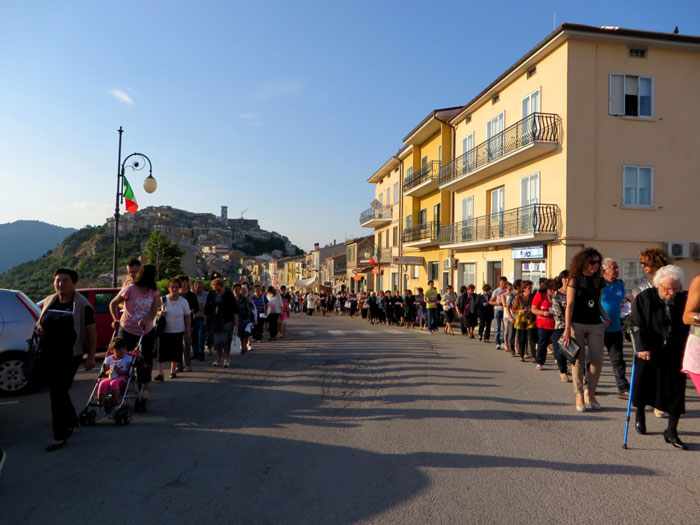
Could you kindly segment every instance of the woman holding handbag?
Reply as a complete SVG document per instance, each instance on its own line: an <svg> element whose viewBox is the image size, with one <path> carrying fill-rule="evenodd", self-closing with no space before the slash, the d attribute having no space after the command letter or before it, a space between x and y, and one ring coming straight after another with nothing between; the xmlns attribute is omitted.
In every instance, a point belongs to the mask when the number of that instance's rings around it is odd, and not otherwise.
<svg viewBox="0 0 700 525"><path fill-rule="evenodd" d="M205 305L205 323L211 337L211 346L217 353L217 359L211 364L226 368L230 366L230 349L235 325L237 321L238 304L232 292L226 288L222 279L216 278L211 283L213 292L209 293Z"/></svg>
<svg viewBox="0 0 700 525"><path fill-rule="evenodd" d="M597 401L595 395L603 364L604 338L604 329L611 322L601 303L601 296L606 283L601 274L602 255L594 248L584 248L575 255L570 263L564 331L561 338L568 347L574 336L580 349L573 366L573 373L576 411L583 412L587 409L600 410L601 406ZM586 345L590 354L590 370L585 391L583 378L586 367Z"/></svg>
<svg viewBox="0 0 700 525"><path fill-rule="evenodd" d="M533 281L527 280L522 282L521 287L521 291L516 297L512 305L512 312L515 313L515 320L514 327L516 331L516 337L519 350L520 360L523 361L530 357L534 359L537 340L537 334L536 317L532 312L533 292ZM529 344L529 355L527 353L528 342Z"/></svg>

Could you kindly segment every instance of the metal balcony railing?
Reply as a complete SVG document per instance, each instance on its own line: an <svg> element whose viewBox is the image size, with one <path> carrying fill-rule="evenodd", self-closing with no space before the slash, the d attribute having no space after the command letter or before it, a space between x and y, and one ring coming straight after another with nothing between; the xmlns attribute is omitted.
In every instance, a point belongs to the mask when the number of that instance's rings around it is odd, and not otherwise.
<svg viewBox="0 0 700 525"><path fill-rule="evenodd" d="M484 142L471 149L440 169L439 181L441 185L468 174L485 166L503 157L526 147L534 143L558 144L560 140L560 118L557 114L543 113L533 113Z"/></svg>
<svg viewBox="0 0 700 525"><path fill-rule="evenodd" d="M361 213L360 220L360 224L364 224L372 220L381 219L392 219L392 213L391 206L381 206L377 208L370 208Z"/></svg>
<svg viewBox="0 0 700 525"><path fill-rule="evenodd" d="M440 227L439 238L440 244L454 244L484 241L534 234L557 234L560 221L560 211L557 204L533 204L496 213L482 216Z"/></svg>
<svg viewBox="0 0 700 525"><path fill-rule="evenodd" d="M438 240L439 222L429 222L427 223L418 225L414 227L404 229L402 233L402 243L408 243L422 241Z"/></svg>
<svg viewBox="0 0 700 525"><path fill-rule="evenodd" d="M418 171L411 174L409 178L407 175L403 185L403 191L405 192L429 180L433 179L437 180L440 172L440 161L430 161Z"/></svg>

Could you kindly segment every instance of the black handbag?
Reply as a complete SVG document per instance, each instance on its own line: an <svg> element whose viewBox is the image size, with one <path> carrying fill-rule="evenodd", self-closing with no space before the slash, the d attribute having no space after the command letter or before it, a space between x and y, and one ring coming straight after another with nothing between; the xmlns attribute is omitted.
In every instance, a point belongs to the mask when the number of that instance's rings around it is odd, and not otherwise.
<svg viewBox="0 0 700 525"><path fill-rule="evenodd" d="M38 377L41 372L41 345L35 332L31 338L27 340L28 347L22 370L25 378L30 382L34 381Z"/></svg>
<svg viewBox="0 0 700 525"><path fill-rule="evenodd" d="M570 344L567 346L564 342L563 337L558 340L559 350L570 362L574 363L580 350L580 348L576 341L572 336L570 339Z"/></svg>

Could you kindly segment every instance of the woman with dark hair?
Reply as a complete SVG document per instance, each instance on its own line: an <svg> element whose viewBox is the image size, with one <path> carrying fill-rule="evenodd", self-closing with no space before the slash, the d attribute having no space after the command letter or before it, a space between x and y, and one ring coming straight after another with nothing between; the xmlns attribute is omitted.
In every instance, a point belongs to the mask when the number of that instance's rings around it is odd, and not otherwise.
<svg viewBox="0 0 700 525"><path fill-rule="evenodd" d="M158 314L166 319L165 330L159 335L158 348L158 361L159 373L155 379L162 382L164 378L164 364L170 361L170 379L177 378L177 367L182 358L184 345L184 338L190 339L191 313L187 300L179 294L182 283L179 278L171 278L168 282L169 293L166 297Z"/></svg>
<svg viewBox="0 0 700 525"><path fill-rule="evenodd" d="M406 327L412 329L416 319L416 302L411 290L407 289L405 293L404 304L404 319Z"/></svg>
<svg viewBox="0 0 700 525"><path fill-rule="evenodd" d="M632 402L637 408L635 420L635 428L639 434L646 434L645 407L649 405L668 412L668 427L663 433L664 441L686 451L687 447L679 438L677 428L680 417L685 411L685 392L686 382L685 375L681 372L684 349L689 328L683 321L683 314L686 303L686 294L681 293L684 278L683 271L678 266L668 265L659 269L654 276L654 288L643 290L635 299L632 315L632 335L636 346L635 375L632 387Z"/></svg>
<svg viewBox="0 0 700 525"><path fill-rule="evenodd" d="M512 306L512 310L515 314L515 320L514 327L516 331L517 344L521 361L525 361L529 357L535 359L536 346L538 337L537 336L536 316L532 313L533 293L533 282L529 280L524 280L521 285L521 290L513 302ZM529 342L529 355L527 352Z"/></svg>
<svg viewBox="0 0 700 525"><path fill-rule="evenodd" d="M153 363L156 341L156 331L154 327L154 320L157 312L161 306L161 300L156 282L156 268L152 265L145 265L141 269L135 282L122 289L120 293L111 301L109 307L113 320L113 328L118 331L118 336L126 341L128 352L132 351L137 345L142 334L141 350L142 358L137 361L137 380L141 394L148 398L148 385L151 381ZM120 320L119 305L123 305L123 313Z"/></svg>
<svg viewBox="0 0 700 525"><path fill-rule="evenodd" d="M276 340L278 329L278 319L283 307L282 299L280 295L273 286L269 286L267 292L266 317L269 327L269 333L270 341Z"/></svg>
<svg viewBox="0 0 700 525"><path fill-rule="evenodd" d="M569 274L569 270L563 270L556 279L556 284L557 288L552 298L552 305L555 323L554 333L552 333L552 346L562 382L569 382L567 360L564 354L560 352L559 341L564 331L565 325L565 316L567 300L567 294Z"/></svg>
<svg viewBox="0 0 700 525"><path fill-rule="evenodd" d="M215 366L230 367L229 359L234 327L238 320L239 307L240 303L230 290L226 288L222 279L217 278L211 281L212 291L208 294L205 306L205 323L211 335L211 348L217 352L217 359L211 364ZM241 351L245 350L243 344Z"/></svg>
<svg viewBox="0 0 700 525"><path fill-rule="evenodd" d="M569 345L572 337L575 337L580 349L573 366L574 390L576 397L575 401L576 411L583 412L587 409L600 410L601 406L597 401L595 395L603 364L604 330L611 321L601 303L601 298L605 283L601 273L602 255L594 248L584 248L572 258L569 269L570 273L567 290L567 302L565 316L565 326L562 338L565 344ZM590 358L590 368L585 391L583 378L586 367L586 347L588 347Z"/></svg>
<svg viewBox="0 0 700 525"><path fill-rule="evenodd" d="M643 290L654 287L653 281L655 273L662 267L671 264L671 257L666 251L659 248L651 248L643 250L639 254L640 263L645 275L637 279L633 283L633 298Z"/></svg>
<svg viewBox="0 0 700 525"><path fill-rule="evenodd" d="M538 343L536 357L536 370L542 370L546 362L547 348L551 342L553 333L555 328L555 323L553 305L553 296L557 288L556 280L552 279L546 279L542 284L542 290L535 295L532 304L532 312L537 316L536 323L538 335Z"/></svg>

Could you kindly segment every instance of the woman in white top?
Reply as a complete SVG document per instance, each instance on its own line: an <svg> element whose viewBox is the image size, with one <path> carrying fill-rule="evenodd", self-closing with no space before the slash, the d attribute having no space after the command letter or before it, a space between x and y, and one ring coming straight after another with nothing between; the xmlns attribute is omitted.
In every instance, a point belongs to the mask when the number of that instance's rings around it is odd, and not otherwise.
<svg viewBox="0 0 700 525"><path fill-rule="evenodd" d="M166 297L158 314L166 318L166 326L164 332L159 336L158 351L158 360L159 374L154 380L164 381L164 363L169 361L171 365L170 378L176 378L177 367L183 356L183 338L190 339L191 312L187 300L180 296L179 292L181 285L181 281L175 277L168 281L169 293Z"/></svg>
<svg viewBox="0 0 700 525"><path fill-rule="evenodd" d="M275 289L274 287L270 286L267 293L266 318L269 326L270 340L272 341L276 339L278 328L278 319L283 307L282 299L279 293Z"/></svg>

